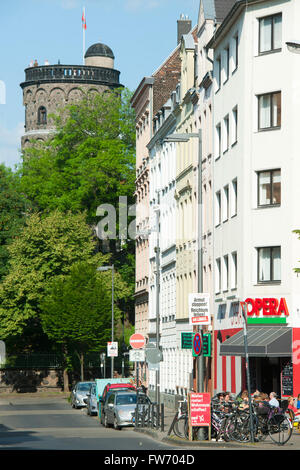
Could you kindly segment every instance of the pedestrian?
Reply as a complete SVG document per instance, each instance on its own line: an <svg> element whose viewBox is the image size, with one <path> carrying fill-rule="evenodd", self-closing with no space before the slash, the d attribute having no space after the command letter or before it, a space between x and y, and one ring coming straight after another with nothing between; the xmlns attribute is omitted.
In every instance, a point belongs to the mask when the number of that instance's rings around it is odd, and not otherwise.
<svg viewBox="0 0 300 470"><path fill-rule="evenodd" d="M269 405L275 407L279 407L279 403L276 397L277 397L276 393L275 392L271 392L269 395L270 400L269 401Z"/></svg>

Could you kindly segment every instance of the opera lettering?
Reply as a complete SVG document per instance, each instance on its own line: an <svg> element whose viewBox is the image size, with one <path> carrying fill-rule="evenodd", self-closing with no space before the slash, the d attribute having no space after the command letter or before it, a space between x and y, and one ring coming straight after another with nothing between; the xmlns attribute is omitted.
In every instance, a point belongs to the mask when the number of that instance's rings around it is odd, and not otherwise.
<svg viewBox="0 0 300 470"><path fill-rule="evenodd" d="M281 298L279 302L277 298L262 298L264 299L256 298L254 299L248 298L244 301L247 303L248 316L260 316L261 310L263 316L279 316L283 315L287 317L289 314L285 298Z"/></svg>

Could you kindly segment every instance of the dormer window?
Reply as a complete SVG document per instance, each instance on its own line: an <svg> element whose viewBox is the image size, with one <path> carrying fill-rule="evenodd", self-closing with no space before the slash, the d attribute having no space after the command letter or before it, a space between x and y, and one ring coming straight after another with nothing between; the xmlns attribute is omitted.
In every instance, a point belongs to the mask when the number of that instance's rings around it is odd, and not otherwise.
<svg viewBox="0 0 300 470"><path fill-rule="evenodd" d="M40 106L38 110L38 125L47 124L47 111L45 107L44 106Z"/></svg>

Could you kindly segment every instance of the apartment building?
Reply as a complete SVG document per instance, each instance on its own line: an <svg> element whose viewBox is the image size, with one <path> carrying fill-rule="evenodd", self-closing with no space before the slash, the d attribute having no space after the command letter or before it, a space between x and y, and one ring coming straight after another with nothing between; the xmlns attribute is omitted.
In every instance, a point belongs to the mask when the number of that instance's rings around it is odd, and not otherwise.
<svg viewBox="0 0 300 470"><path fill-rule="evenodd" d="M246 388L243 326L244 322L239 303L244 301L248 307L247 324L251 381L252 387L267 392L276 391L280 396L297 395L300 390L300 369L298 355L300 328L300 279L294 269L300 264L300 242L293 230L300 228L300 215L298 207L300 188L297 176L300 172L297 113L300 99L300 62L298 44L295 38L299 40L300 3L296 0L248 0L235 3L207 46L214 52L214 95L213 99L214 165L213 187L214 199L214 262L215 276L214 301L215 391L228 390L237 393Z"/></svg>

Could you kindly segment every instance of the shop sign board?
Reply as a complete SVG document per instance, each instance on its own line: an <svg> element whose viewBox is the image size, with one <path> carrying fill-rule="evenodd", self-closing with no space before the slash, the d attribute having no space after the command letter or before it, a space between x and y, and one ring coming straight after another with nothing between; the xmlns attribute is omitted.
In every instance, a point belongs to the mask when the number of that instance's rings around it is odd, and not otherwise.
<svg viewBox="0 0 300 470"><path fill-rule="evenodd" d="M191 426L211 426L211 397L209 393L189 393L189 402L190 420Z"/></svg>
<svg viewBox="0 0 300 470"><path fill-rule="evenodd" d="M240 304L247 304L247 316L250 317L256 316L257 318L261 313L263 317L280 316L284 315L285 317L289 316L289 312L287 306L285 298L281 298L280 301L275 298L257 298L253 299L248 297L245 301Z"/></svg>
<svg viewBox="0 0 300 470"><path fill-rule="evenodd" d="M107 356L110 357L117 357L118 355L118 342L108 342L107 345Z"/></svg>
<svg viewBox="0 0 300 470"><path fill-rule="evenodd" d="M211 325L210 308L209 304L210 300L210 294L206 293L189 293L189 324L194 326Z"/></svg>

